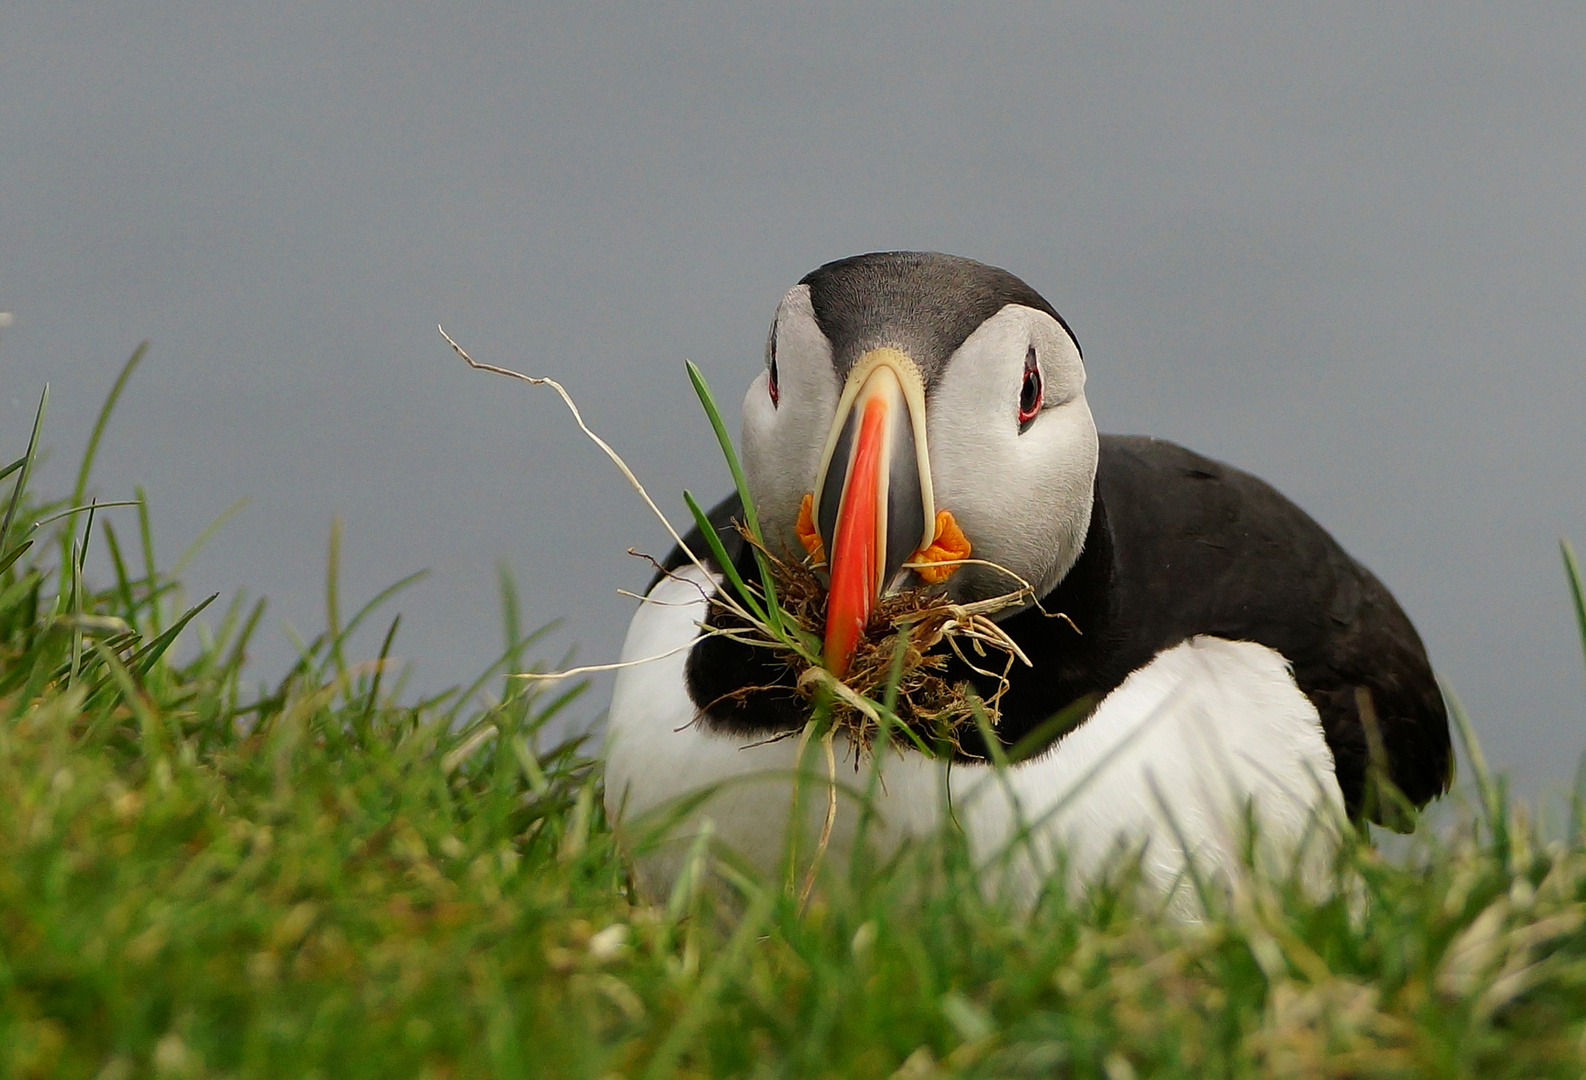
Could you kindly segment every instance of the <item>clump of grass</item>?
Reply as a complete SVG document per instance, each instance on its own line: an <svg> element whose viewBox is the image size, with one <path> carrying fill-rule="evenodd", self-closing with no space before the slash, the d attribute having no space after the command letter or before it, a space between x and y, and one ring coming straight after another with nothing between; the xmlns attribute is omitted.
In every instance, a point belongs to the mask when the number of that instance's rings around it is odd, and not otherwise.
<svg viewBox="0 0 1586 1080"><path fill-rule="evenodd" d="M955 756L963 751L963 734L997 725L1010 671L1016 662L1029 663L1016 644L988 617L993 613L1028 601L1027 593L1019 592L977 603L959 604L947 600L941 587L921 586L882 596L854 649L847 673L837 680L815 654L771 630L770 623L744 617L739 606L712 600L711 629L772 653L788 670L793 683L814 709L823 709L830 725L861 749L871 748L884 732L895 741L933 755ZM826 621L827 585L809 561L774 555L744 526L739 527L746 543L754 547L773 585L780 622L801 632L795 640L818 639ZM950 677L950 661L954 657L997 683L998 689L983 699L967 681Z"/></svg>
<svg viewBox="0 0 1586 1080"><path fill-rule="evenodd" d="M1338 873L1348 887L1319 898L1289 883L1262 881L1197 924L1162 918L1126 861L1080 896L1055 880L1026 910L1014 911L981 888L981 869L950 824L888 859L860 858L822 868L822 888L806 904L707 843L698 844L673 894L652 906L630 890L621 848L603 814L599 772L581 739L554 739L548 724L577 700L504 675L526 665L511 581L503 580L504 651L476 685L406 701L392 656L400 620L391 617L374 656L359 661L349 629L376 609L344 619L328 603L326 627L278 682L250 687L244 661L262 603L207 608L147 665L114 667L82 629L93 669L71 668L74 635L89 619L119 619L145 643L157 641L189 607L179 581L158 566L148 513L139 518L103 583L37 541L0 573L0 1077L1578 1077L1586 1073L1586 842L1579 831L1551 839L1483 765L1470 811L1392 860L1363 843L1344 851ZM17 510L0 553L31 539L81 554L88 511L32 524L81 501L54 503L10 486ZM98 517L90 541L104 543L116 531Z"/></svg>
<svg viewBox="0 0 1586 1080"><path fill-rule="evenodd" d="M0 971L0 1077L382 1075L504 1069L525 1059L524 1048L500 1033L504 987L533 989L550 972L585 968L591 936L623 910L624 875L601 817L597 776L582 737L548 739L547 725L581 692L581 684L558 695L508 677L499 699L484 692L487 681L518 671L535 634L519 634L514 586L502 577L506 649L475 684L414 702L400 701L402 679L390 657L401 617L390 618L377 659L350 662L348 640L413 574L345 618L338 608L337 529L326 576L327 624L277 683L250 688L244 678L248 649L265 609L238 598L212 626L196 622L213 598L184 606L179 581L158 568L147 499L81 502L115 394L95 426L73 499L38 501L27 487L45 419L46 391L25 454L0 472L13 481L0 504ZM533 1005L546 1034L580 1014L555 996ZM105 545L111 580L96 586L87 571L90 542ZM101 511L107 506L136 507L131 546ZM526 1055L555 1071L560 1054ZM609 933L595 950L625 948Z"/></svg>

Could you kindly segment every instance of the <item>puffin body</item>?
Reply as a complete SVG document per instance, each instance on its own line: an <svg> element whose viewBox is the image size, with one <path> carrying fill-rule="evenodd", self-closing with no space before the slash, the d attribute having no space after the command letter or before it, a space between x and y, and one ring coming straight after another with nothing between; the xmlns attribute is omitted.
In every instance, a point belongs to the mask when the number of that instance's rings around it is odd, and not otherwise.
<svg viewBox="0 0 1586 1080"><path fill-rule="evenodd" d="M996 616L1030 661L1009 671L995 737L1021 759L999 771L990 748L967 738L951 763L895 746L877 748L868 841L884 849L956 821L993 886L1030 900L1060 866L1079 885L1129 856L1186 916L1197 906L1191 879L1232 881L1250 860L1278 878L1296 873L1321 888L1346 817L1401 824L1404 805L1421 805L1447 788L1452 763L1443 701L1415 629L1383 585L1305 513L1259 479L1159 439L1097 435L1088 409L1079 347L1055 309L1016 276L970 260L928 253L877 253L826 264L785 296L772 327L765 369L745 397L743 447L746 476L768 544L830 560L825 664L840 673L880 594L926 583L958 603L1004 595L1017 580L1041 600ZM646 892L665 894L700 829L771 870L785 851L798 740L810 707L769 652L710 631L722 568L672 552L631 622L609 712L606 799L612 820L631 820L694 796L667 843L641 857L637 875ZM735 495L710 514L730 560L752 579L753 558L733 523L744 515ZM838 739L838 783L860 794L869 782L869 753ZM945 574L926 563L946 518L973 552ZM829 850L845 858L859 817L857 798L841 798ZM989 697L997 681L954 659L948 676ZM821 827L827 800L804 798L811 829ZM684 541L695 554L708 550L697 530Z"/></svg>

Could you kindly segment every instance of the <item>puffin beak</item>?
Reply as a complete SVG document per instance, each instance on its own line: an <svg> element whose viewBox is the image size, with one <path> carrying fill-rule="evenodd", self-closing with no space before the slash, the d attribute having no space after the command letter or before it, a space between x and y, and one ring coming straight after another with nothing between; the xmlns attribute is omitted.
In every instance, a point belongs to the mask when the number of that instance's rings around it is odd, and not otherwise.
<svg viewBox="0 0 1586 1080"><path fill-rule="evenodd" d="M926 443L924 382L915 364L901 351L886 346L867 351L849 374L827 442L814 495L816 524L829 559L830 582L823 656L826 667L839 678L846 674L854 650L881 594L904 580L903 563L933 540L935 515Z"/></svg>

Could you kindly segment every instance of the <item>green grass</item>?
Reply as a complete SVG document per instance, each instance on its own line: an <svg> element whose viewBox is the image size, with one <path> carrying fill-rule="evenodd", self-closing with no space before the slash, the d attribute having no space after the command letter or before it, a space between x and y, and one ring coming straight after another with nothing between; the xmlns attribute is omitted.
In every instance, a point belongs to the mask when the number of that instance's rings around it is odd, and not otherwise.
<svg viewBox="0 0 1586 1080"><path fill-rule="evenodd" d="M658 907L637 902L604 811L591 747L547 735L573 695L507 676L528 657L510 580L504 580L504 654L477 685L422 701L404 697L399 673L380 664L399 628L385 597L344 619L333 557L327 577L327 627L274 686L249 686L243 666L263 608L239 601L193 614L177 581L159 570L145 504L33 522L70 508L28 496L29 451L0 485L0 514L20 494L0 542L0 561L33 540L0 575L0 1077L575 1077L1280 1076L1577 1077L1586 1073L1586 852L1579 833L1550 843L1477 762L1475 810L1391 861L1362 844L1340 866L1354 900L1315 901L1274 886L1194 927L1164 920L1119 877L1082 898L1051 892L1029 914L1014 914L979 894L960 839L949 832L882 865L828 866L812 904L722 862ZM351 653L349 635L373 620L384 646L373 658ZM109 556L103 582L81 572L87 550ZM89 492L90 454L74 496Z"/></svg>

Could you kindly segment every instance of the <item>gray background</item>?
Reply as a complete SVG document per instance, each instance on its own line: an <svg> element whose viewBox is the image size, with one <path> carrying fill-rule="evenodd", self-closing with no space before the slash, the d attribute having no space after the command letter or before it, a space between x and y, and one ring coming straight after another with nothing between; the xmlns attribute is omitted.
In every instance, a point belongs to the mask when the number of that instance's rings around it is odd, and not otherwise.
<svg viewBox="0 0 1586 1080"><path fill-rule="evenodd" d="M254 671L275 677L292 654L281 621L308 635L322 625L323 555L331 516L344 514L350 603L420 566L436 572L406 596L399 647L425 689L466 680L500 648L493 564L504 557L519 571L530 620L564 619L540 655L612 659L645 569L623 553L632 544L660 554L663 534L549 394L463 369L433 330L441 321L482 359L560 377L671 510L685 485L713 499L728 482L681 370L685 356L702 364L735 415L780 293L819 262L860 251L911 246L963 253L1013 269L1054 301L1085 345L1093 409L1103 429L1164 435L1269 477L1395 588L1500 764L1532 793L1561 788L1586 740L1586 689L1555 543L1564 534L1586 543L1586 305L1580 259L1586 237L1586 15L1578 4L1437 4L1392 5L792 5L746 14L743 5L252 5L10 5L0 17L0 307L17 318L0 336L0 458L20 453L38 389L54 383L43 486L61 492L111 377L140 338L154 344L110 431L96 484L106 498L148 487L167 564L219 511L244 494L253 500L189 569L189 594L244 587L273 601ZM595 720L606 692L598 685L575 718Z"/></svg>

